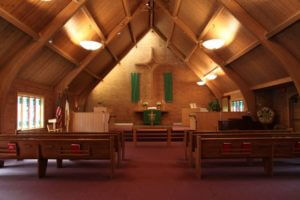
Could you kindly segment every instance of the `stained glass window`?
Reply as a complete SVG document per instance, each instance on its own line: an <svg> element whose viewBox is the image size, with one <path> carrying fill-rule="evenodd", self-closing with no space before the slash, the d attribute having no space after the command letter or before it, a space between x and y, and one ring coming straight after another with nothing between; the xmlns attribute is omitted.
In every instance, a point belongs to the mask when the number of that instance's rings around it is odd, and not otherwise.
<svg viewBox="0 0 300 200"><path fill-rule="evenodd" d="M43 115L44 111L43 104L43 98L38 96L23 94L19 94L18 96L17 103L18 101L17 110L17 118L18 116L17 125L17 129L20 130L43 128Z"/></svg>
<svg viewBox="0 0 300 200"><path fill-rule="evenodd" d="M236 101L232 101L231 104L231 112L243 112L244 110L244 104L243 100L234 100Z"/></svg>

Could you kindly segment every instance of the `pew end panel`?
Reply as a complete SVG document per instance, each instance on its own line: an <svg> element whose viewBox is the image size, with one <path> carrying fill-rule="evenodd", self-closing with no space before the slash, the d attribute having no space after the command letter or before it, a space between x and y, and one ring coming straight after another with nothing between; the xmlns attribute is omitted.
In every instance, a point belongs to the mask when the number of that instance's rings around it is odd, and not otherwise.
<svg viewBox="0 0 300 200"><path fill-rule="evenodd" d="M195 154L196 164L195 162L196 169L195 169L197 177L201 178L203 177L202 172L202 161L205 159L239 159L260 158L265 161L265 166L264 164L265 172L269 175L273 175L273 156L274 158L272 140L268 140L268 138L202 138L201 136L197 136Z"/></svg>
<svg viewBox="0 0 300 200"><path fill-rule="evenodd" d="M3 168L4 166L5 161L4 160L0 160L0 168Z"/></svg>

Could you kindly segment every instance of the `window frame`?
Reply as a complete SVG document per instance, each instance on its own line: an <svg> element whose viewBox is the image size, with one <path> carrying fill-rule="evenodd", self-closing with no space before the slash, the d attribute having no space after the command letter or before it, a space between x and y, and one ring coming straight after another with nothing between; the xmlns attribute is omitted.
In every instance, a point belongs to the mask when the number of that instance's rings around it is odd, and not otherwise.
<svg viewBox="0 0 300 200"><path fill-rule="evenodd" d="M44 118L45 120L45 114L44 110L45 110L44 106L45 104L45 100L44 96L31 93L21 92L17 92L17 115L16 119L17 123L16 122L17 128L17 130L33 130L44 129L45 127ZM41 103L40 105L40 109L41 115L40 113L41 120L40 118L41 124L41 126L39 127L30 128L30 111L27 112L29 113L28 120L29 120L28 124L28 128L23 128L23 127L19 129L18 124L19 111L18 106L19 105L18 100L19 97L26 97L31 98L40 99ZM23 114L23 112L21 112L21 117ZM36 115L36 112L33 114ZM22 104L23 106L23 101ZM30 109L30 104L29 107Z"/></svg>

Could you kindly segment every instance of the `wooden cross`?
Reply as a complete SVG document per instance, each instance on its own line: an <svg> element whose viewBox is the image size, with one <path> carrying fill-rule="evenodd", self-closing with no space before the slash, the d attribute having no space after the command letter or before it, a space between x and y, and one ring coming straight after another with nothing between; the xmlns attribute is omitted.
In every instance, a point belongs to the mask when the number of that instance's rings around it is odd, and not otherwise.
<svg viewBox="0 0 300 200"><path fill-rule="evenodd" d="M147 81L145 95L145 99L151 100L153 96L153 88L154 78L153 73L157 66L162 63L159 63L157 60L155 56L154 48L152 46L151 51L151 53L150 60L144 63L136 63L135 65L139 67L144 67L150 71L147 71L146 73Z"/></svg>
<svg viewBox="0 0 300 200"><path fill-rule="evenodd" d="M154 123L155 118L156 114L155 115L152 109L150 113L151 114L148 114L150 121L150 125L153 125Z"/></svg>

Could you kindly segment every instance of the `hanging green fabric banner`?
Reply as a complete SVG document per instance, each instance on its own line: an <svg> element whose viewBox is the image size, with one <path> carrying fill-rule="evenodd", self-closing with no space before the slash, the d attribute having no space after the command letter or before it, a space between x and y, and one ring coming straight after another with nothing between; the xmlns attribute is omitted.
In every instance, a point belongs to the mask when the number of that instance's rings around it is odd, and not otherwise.
<svg viewBox="0 0 300 200"><path fill-rule="evenodd" d="M131 101L134 103L138 103L140 99L140 77L138 73L131 73Z"/></svg>
<svg viewBox="0 0 300 200"><path fill-rule="evenodd" d="M166 73L164 73L164 88L165 100L167 103L171 103L173 100L173 94L172 73L170 72Z"/></svg>

